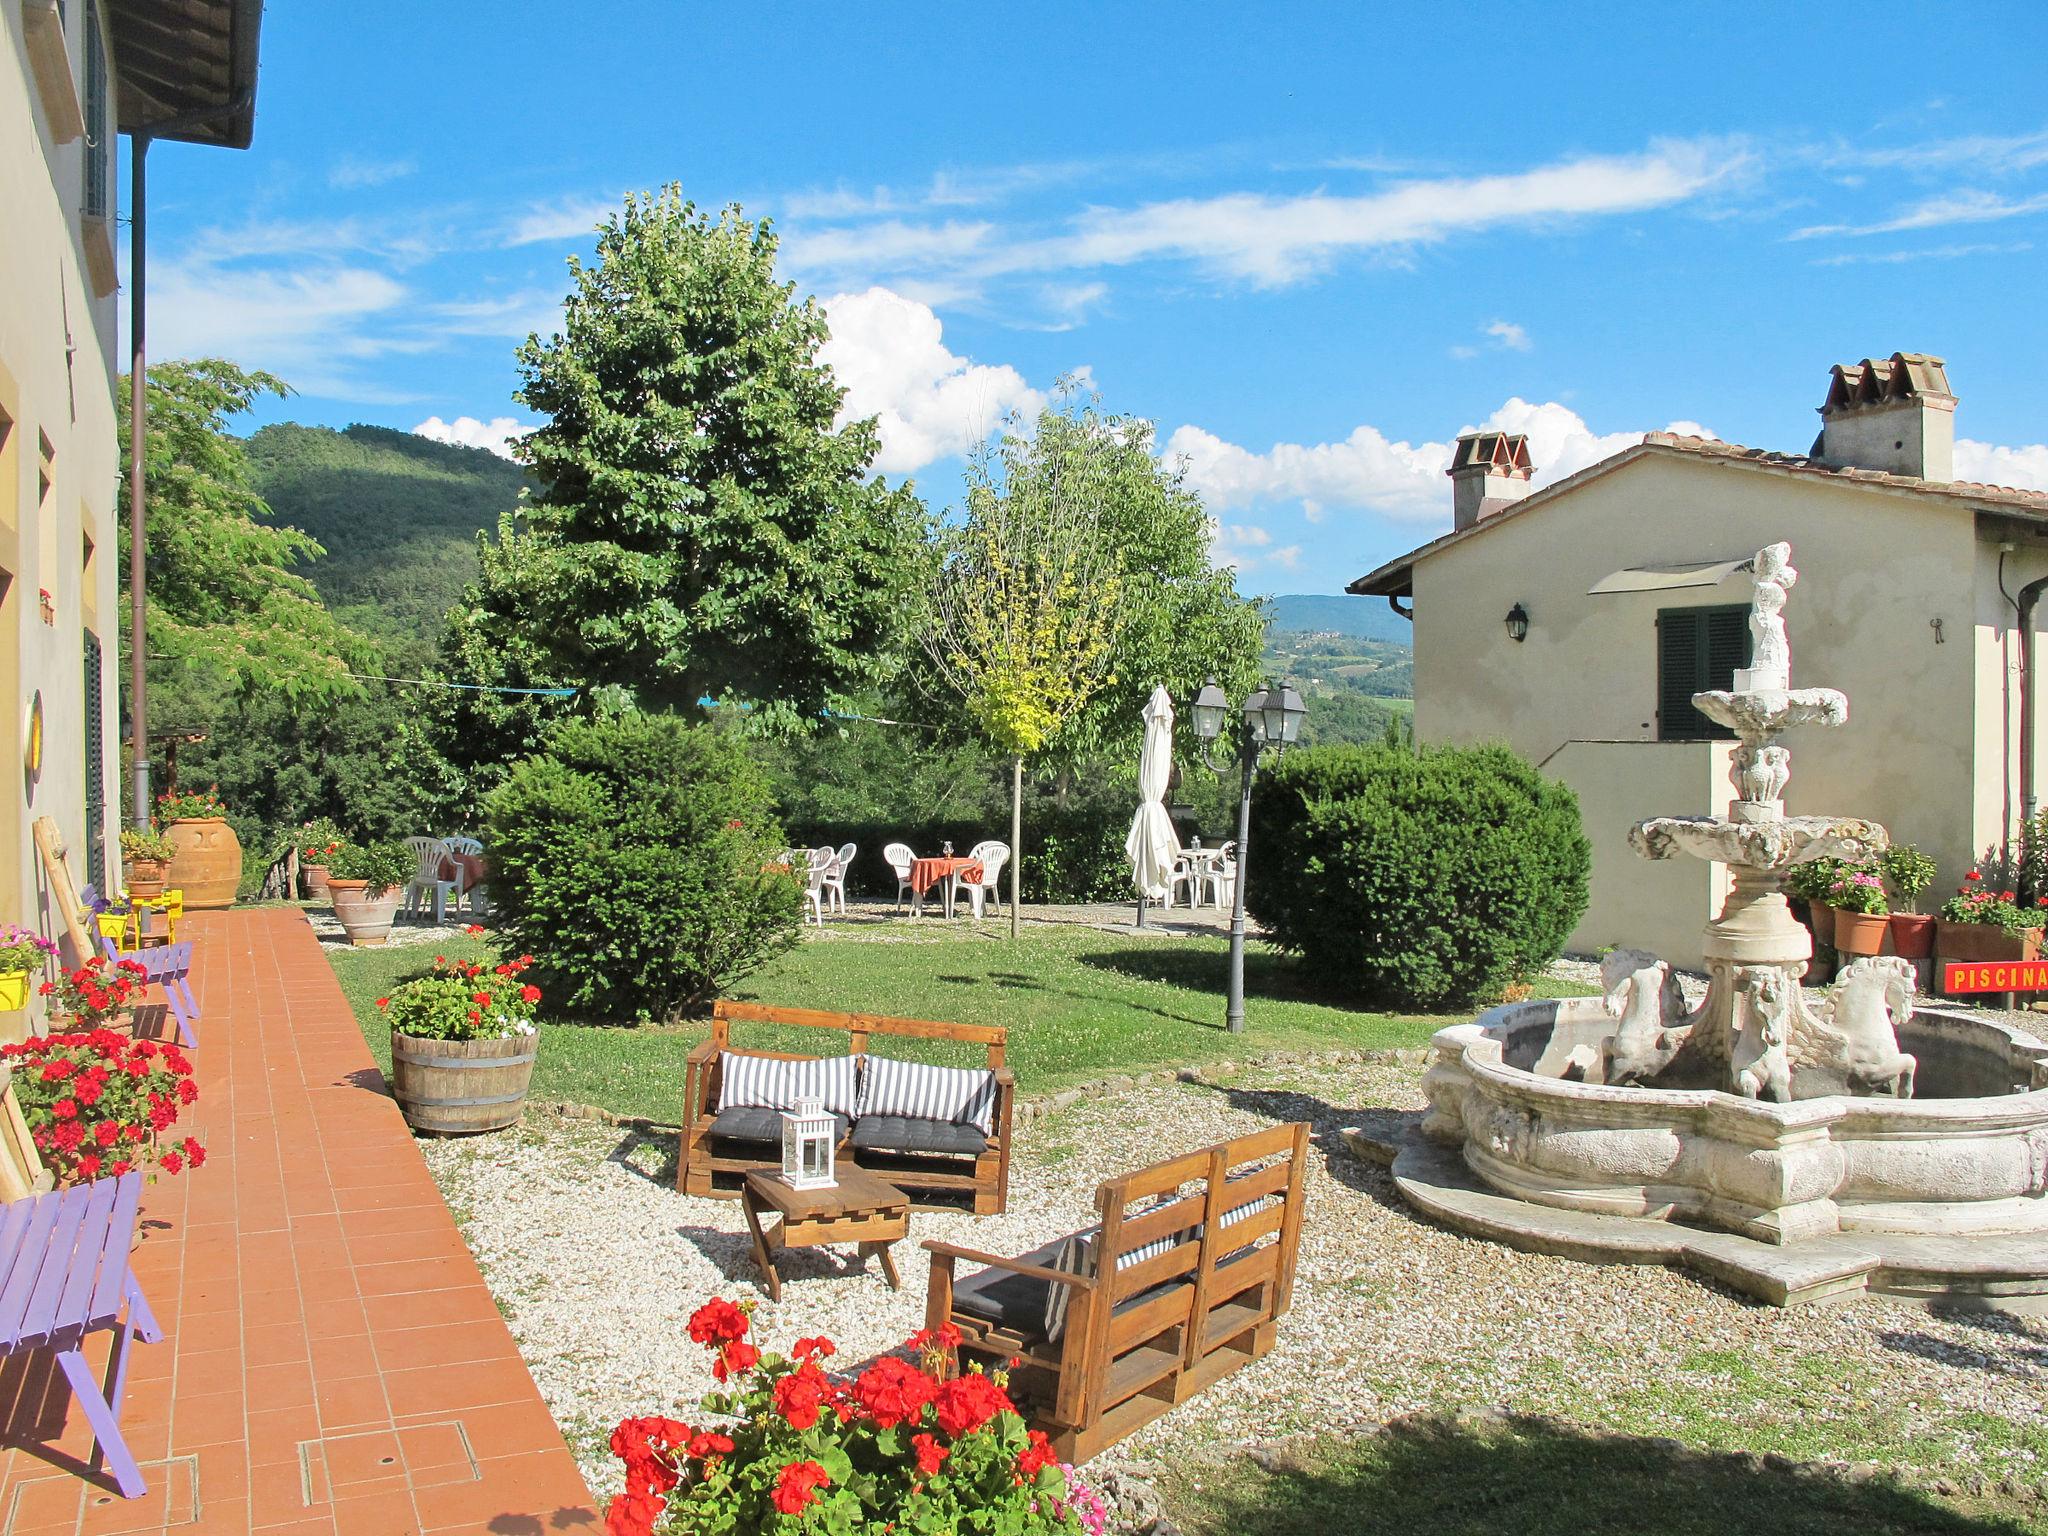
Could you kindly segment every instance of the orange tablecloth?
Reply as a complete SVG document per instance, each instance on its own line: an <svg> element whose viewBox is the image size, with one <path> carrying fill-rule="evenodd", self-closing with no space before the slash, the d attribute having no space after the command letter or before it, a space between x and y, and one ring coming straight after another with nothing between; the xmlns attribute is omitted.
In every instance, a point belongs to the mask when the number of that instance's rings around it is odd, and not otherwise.
<svg viewBox="0 0 2048 1536"><path fill-rule="evenodd" d="M913 860L908 883L921 896L933 886L955 874L962 874L969 884L980 883L984 873L982 861L957 856L920 858Z"/></svg>
<svg viewBox="0 0 2048 1536"><path fill-rule="evenodd" d="M462 853L444 855L441 865L439 879L453 879L460 878L465 889L472 889L483 883L487 873L484 856Z"/></svg>

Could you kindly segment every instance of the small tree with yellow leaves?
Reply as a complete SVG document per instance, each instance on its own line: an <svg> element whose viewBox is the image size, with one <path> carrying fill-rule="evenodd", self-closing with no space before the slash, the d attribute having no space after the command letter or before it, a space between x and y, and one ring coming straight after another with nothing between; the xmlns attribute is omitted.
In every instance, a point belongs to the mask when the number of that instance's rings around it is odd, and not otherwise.
<svg viewBox="0 0 2048 1536"><path fill-rule="evenodd" d="M1096 435L1069 435L1054 442L1011 431L993 455L983 455L969 467L965 517L943 534L925 643L938 673L962 698L968 713L994 747L1012 760L1010 922L1013 939L1019 924L1022 777L1025 759L1046 747L1112 677L1120 607L1119 560L1106 535L1108 499L1114 484Z"/></svg>

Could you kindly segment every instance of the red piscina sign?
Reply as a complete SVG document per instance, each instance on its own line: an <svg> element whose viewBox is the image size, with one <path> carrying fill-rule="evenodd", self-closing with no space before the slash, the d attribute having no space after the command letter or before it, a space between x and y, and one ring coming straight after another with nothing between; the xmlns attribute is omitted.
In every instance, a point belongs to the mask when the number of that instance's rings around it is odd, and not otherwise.
<svg viewBox="0 0 2048 1536"><path fill-rule="evenodd" d="M1946 965L1943 981L1944 990L1951 995L2016 992L2048 990L2048 960L1953 963Z"/></svg>

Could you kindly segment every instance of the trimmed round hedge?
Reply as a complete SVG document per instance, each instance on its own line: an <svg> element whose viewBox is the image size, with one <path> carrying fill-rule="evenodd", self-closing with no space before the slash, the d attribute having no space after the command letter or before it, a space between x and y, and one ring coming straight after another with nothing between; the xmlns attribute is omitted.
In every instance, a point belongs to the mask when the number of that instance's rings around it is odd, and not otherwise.
<svg viewBox="0 0 2048 1536"><path fill-rule="evenodd" d="M1333 746L1291 751L1255 786L1247 906L1281 946L1304 957L1331 986L1369 1002L1427 1009L1497 999L1508 984L1528 978L1557 957L1586 907L1590 852L1573 793L1504 747L1432 748Z"/></svg>
<svg viewBox="0 0 2048 1536"><path fill-rule="evenodd" d="M706 727L693 727L670 715L631 714L556 728L540 754L518 763L485 803L494 920L509 946L534 956L531 979L542 988L550 1014L590 1022L675 1019L707 1004L734 980L798 942L804 897L802 879L773 867L784 845L765 778L740 744Z"/></svg>

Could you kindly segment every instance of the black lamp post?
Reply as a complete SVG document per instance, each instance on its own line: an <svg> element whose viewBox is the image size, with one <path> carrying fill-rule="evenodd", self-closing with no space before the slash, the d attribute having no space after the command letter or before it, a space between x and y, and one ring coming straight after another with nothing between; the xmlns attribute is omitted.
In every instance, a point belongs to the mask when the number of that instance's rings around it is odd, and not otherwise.
<svg viewBox="0 0 2048 1536"><path fill-rule="evenodd" d="M1241 779L1230 949L1227 1030L1240 1034L1244 1028L1243 954L1245 926L1245 886L1248 875L1249 811L1252 787L1262 753L1270 746L1280 753L1297 741L1306 710L1300 695L1289 683L1276 686L1269 682L1254 691L1243 703L1237 741ZM1221 735L1231 707L1213 677L1198 694L1193 706L1196 733L1211 767L1222 773L1229 765L1216 763L1212 750Z"/></svg>

